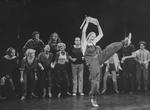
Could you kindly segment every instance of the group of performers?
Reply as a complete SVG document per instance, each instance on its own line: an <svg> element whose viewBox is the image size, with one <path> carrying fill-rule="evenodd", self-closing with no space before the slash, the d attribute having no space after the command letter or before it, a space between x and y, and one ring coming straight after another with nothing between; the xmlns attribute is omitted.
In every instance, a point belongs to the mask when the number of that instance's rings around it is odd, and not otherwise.
<svg viewBox="0 0 150 110"><path fill-rule="evenodd" d="M130 78L131 82L131 93L135 92L135 82L137 81L138 86L138 90L140 90L141 84L141 74L143 74L145 90L147 90L148 80L148 66L150 59L150 55L149 51L145 49L147 43L144 41L139 42L140 49L135 52L135 47L131 43L131 33L123 40L119 42L110 43L103 51L96 43L103 37L103 33L99 23L98 19L91 17L87 16L84 21L81 27L82 33L81 37L75 37L74 41L74 45L70 46L69 50L70 51L66 52L66 44L62 42L60 38L56 32L51 35L49 41L45 46L44 42L40 39L40 33L36 31L32 33L32 38L27 41L22 50L23 50L24 57L22 59L20 65L20 81L23 87L22 92L21 100L26 100L28 80L30 84L29 90L30 98L35 97L39 97L34 93L36 86L36 80L41 80L40 85L42 89L43 93L42 98L44 98L47 94L46 90L48 90L48 97L51 98L52 96L51 89L54 84L55 83L58 89L58 93L57 97L61 97L63 90L67 95L71 95L68 90L70 86L68 75L67 67L67 63L70 62L71 66L72 74L72 81L73 87L72 92L72 96L76 96L78 92L82 96L84 95L83 90L83 80L84 66L87 66L89 70L90 92L89 93L91 96L91 102L94 107L98 107L97 101L97 97L99 93L100 81L102 74L101 68L106 64L106 69L104 73L103 82L103 89L101 93L106 93L107 87L107 80L109 75L111 74L114 86L115 93L119 93L117 83L116 74L119 70L123 70L123 84L124 88L123 93L127 92L127 78ZM12 74L13 70L18 63L18 59L15 54L16 53L14 48L11 47L6 50L6 55L1 58L0 65L0 99L5 99L1 94L3 86L7 80L10 82L11 87L13 91L14 96L16 96L15 87L12 78ZM91 32L86 35L88 27L90 23L97 26L98 32L97 36L95 32ZM117 52L122 48L123 52L123 57L120 62ZM54 83L52 80L52 73L54 73L55 79ZM123 63L122 69L120 63Z"/></svg>

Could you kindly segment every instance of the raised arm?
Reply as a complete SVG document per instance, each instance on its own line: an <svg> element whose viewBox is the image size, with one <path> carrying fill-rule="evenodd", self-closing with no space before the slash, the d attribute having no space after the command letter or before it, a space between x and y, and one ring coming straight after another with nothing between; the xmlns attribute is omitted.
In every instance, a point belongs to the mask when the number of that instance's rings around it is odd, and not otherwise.
<svg viewBox="0 0 150 110"><path fill-rule="evenodd" d="M86 22L82 30L81 43L82 50L83 56L85 54L86 46L87 46L86 33L87 28L89 23L88 19L86 19Z"/></svg>

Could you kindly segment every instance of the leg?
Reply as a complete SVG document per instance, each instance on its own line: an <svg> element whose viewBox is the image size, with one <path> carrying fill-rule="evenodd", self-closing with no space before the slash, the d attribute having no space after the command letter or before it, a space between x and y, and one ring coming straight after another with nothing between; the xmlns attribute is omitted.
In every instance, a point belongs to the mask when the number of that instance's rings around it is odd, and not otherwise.
<svg viewBox="0 0 150 110"><path fill-rule="evenodd" d="M47 70L47 74L48 86L48 95L50 99L52 97L51 92L51 88L53 84L52 81L51 71L49 67Z"/></svg>
<svg viewBox="0 0 150 110"><path fill-rule="evenodd" d="M30 98L35 97L39 97L34 94L34 93L36 86L35 76L33 72L31 72L33 71L29 72L29 76L31 84L30 83L30 88L31 94Z"/></svg>
<svg viewBox="0 0 150 110"><path fill-rule="evenodd" d="M61 80L61 70L59 64L56 65L56 70L55 68L56 72L56 75L55 73L56 76L55 75L56 78L56 85L58 89L58 96L56 97L60 97L61 95L61 88L60 84Z"/></svg>
<svg viewBox="0 0 150 110"><path fill-rule="evenodd" d="M136 68L136 77L138 88L138 90L140 90L141 80L141 65L138 65Z"/></svg>
<svg viewBox="0 0 150 110"><path fill-rule="evenodd" d="M12 79L9 79L9 82L11 86L11 88L13 92L14 97L17 97L15 90L15 87L13 82Z"/></svg>
<svg viewBox="0 0 150 110"><path fill-rule="evenodd" d="M46 95L46 83L45 85L46 80L45 75L45 70L40 70L40 74L41 86L43 90L43 94L42 98L44 98Z"/></svg>
<svg viewBox="0 0 150 110"><path fill-rule="evenodd" d="M72 68L72 72L73 86L73 90L72 93L73 91L73 96L76 96L77 88L77 65L75 64L71 64Z"/></svg>
<svg viewBox="0 0 150 110"><path fill-rule="evenodd" d="M109 75L109 71L107 69L104 74L103 81L103 91L101 92L102 94L106 93L107 85L107 79ZM106 66L106 68L107 68L107 67Z"/></svg>
<svg viewBox="0 0 150 110"><path fill-rule="evenodd" d="M25 100L25 99L27 92L27 75L28 74L24 73L23 78L24 78L23 87L23 94L21 98L21 100Z"/></svg>
<svg viewBox="0 0 150 110"><path fill-rule="evenodd" d="M114 86L115 92L118 93L119 93L117 84L116 75L116 71L112 71L111 74L112 72L112 78Z"/></svg>
<svg viewBox="0 0 150 110"><path fill-rule="evenodd" d="M78 88L80 95L84 95L83 92L83 64L81 64L79 65L78 74Z"/></svg>
<svg viewBox="0 0 150 110"><path fill-rule="evenodd" d="M147 92L148 80L148 68L145 68L145 66L143 66L142 69L143 72L141 73L143 73L144 83L145 88L144 88Z"/></svg>
<svg viewBox="0 0 150 110"><path fill-rule="evenodd" d="M6 99L6 97L2 97L2 89L5 83L5 79L1 78L0 81L0 100L2 100Z"/></svg>

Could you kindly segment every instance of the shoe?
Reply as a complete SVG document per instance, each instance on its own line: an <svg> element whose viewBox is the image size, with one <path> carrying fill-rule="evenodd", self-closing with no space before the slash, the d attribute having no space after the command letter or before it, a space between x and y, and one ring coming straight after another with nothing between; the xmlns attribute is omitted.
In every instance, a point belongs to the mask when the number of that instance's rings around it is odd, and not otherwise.
<svg viewBox="0 0 150 110"><path fill-rule="evenodd" d="M39 96L36 96L33 92L30 97L30 98L34 97L37 98Z"/></svg>
<svg viewBox="0 0 150 110"><path fill-rule="evenodd" d="M80 96L84 96L84 92L83 94L81 91Z"/></svg>
<svg viewBox="0 0 150 110"><path fill-rule="evenodd" d="M22 96L20 100L25 100L26 99L25 96Z"/></svg>
<svg viewBox="0 0 150 110"><path fill-rule="evenodd" d="M101 93L101 94L105 94L106 92L105 88Z"/></svg>
<svg viewBox="0 0 150 110"><path fill-rule="evenodd" d="M71 95L68 91L66 94L70 96L71 96Z"/></svg>
<svg viewBox="0 0 150 110"><path fill-rule="evenodd" d="M42 98L45 98L46 94L43 94Z"/></svg>
<svg viewBox="0 0 150 110"><path fill-rule="evenodd" d="M91 101L92 105L95 107L99 107L97 103L97 101L92 98Z"/></svg>
<svg viewBox="0 0 150 110"><path fill-rule="evenodd" d="M76 96L76 93L73 93L72 96Z"/></svg>
<svg viewBox="0 0 150 110"><path fill-rule="evenodd" d="M58 93L57 97L59 98L61 95L61 93Z"/></svg>
<svg viewBox="0 0 150 110"><path fill-rule="evenodd" d="M119 94L119 91L117 90L114 91L118 94Z"/></svg>

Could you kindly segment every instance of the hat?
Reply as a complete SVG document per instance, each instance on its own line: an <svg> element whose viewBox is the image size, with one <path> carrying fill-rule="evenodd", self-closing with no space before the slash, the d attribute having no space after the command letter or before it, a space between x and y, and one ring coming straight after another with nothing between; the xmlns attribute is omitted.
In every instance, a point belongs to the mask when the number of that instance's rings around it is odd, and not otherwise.
<svg viewBox="0 0 150 110"><path fill-rule="evenodd" d="M27 49L26 51L26 55L28 55L32 54L36 52L36 50L32 49Z"/></svg>
<svg viewBox="0 0 150 110"><path fill-rule="evenodd" d="M49 45L45 45L44 50L49 51L50 51L50 46Z"/></svg>
<svg viewBox="0 0 150 110"><path fill-rule="evenodd" d="M144 44L142 45L146 46L146 42L145 41L141 41L137 44L141 45L139 44Z"/></svg>

